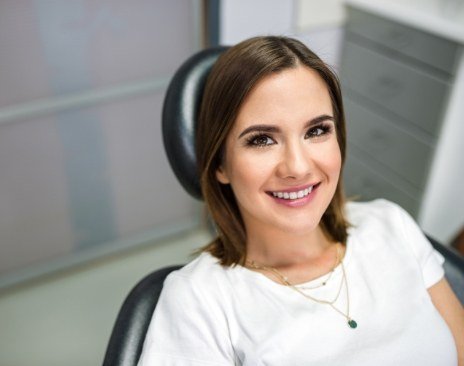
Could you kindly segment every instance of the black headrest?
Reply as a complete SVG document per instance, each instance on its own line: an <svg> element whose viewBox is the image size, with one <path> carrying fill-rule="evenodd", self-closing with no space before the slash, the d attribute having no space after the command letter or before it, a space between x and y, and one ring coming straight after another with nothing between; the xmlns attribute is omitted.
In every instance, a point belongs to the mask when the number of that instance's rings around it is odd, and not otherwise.
<svg viewBox="0 0 464 366"><path fill-rule="evenodd" d="M164 145L170 164L176 176L184 188L189 194L198 199L202 199L200 184L196 166L197 162L195 151L195 130L197 123L197 119L206 80L212 66L218 57L227 47L217 47L198 52L185 61L175 74L168 87L164 102L162 116L162 130Z"/></svg>

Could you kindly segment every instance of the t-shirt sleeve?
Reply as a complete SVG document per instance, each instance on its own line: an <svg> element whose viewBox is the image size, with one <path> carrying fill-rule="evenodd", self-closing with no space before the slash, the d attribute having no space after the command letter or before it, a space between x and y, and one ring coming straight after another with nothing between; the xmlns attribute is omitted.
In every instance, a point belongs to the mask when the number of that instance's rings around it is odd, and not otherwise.
<svg viewBox="0 0 464 366"><path fill-rule="evenodd" d="M403 231L407 243L411 248L420 266L425 286L429 288L443 278L444 274L443 264L445 260L443 256L436 250L435 250L418 225L410 215L403 209L399 206L395 205L400 218Z"/></svg>
<svg viewBox="0 0 464 366"><path fill-rule="evenodd" d="M150 324L138 366L154 366L158 365L169 366L205 366L234 365L233 354L225 318L221 314L213 296L207 296L187 277L173 273L165 281L161 295Z"/></svg>

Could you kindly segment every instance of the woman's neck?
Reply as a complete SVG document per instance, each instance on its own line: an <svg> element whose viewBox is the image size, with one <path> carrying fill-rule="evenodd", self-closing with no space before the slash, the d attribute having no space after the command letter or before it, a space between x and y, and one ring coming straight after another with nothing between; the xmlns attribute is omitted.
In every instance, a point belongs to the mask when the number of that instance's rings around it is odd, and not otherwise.
<svg viewBox="0 0 464 366"><path fill-rule="evenodd" d="M251 261L258 266L272 267L286 277L293 284L307 283L307 282L325 275L334 269L336 265L340 263L344 256L346 248L330 241L324 234L321 228L317 227L316 229L305 235L295 235L290 233L273 231L266 230L264 235L255 235L258 233L248 233L247 250L247 255L248 267L252 269ZM272 273L266 270L257 270L275 282L279 282Z"/></svg>
<svg viewBox="0 0 464 366"><path fill-rule="evenodd" d="M286 267L306 263L317 262L326 252L331 247L335 244L328 239L324 234L320 226L307 233L298 235L291 233L275 230L267 230L260 232L247 231L247 260L252 260L261 264L277 268Z"/></svg>

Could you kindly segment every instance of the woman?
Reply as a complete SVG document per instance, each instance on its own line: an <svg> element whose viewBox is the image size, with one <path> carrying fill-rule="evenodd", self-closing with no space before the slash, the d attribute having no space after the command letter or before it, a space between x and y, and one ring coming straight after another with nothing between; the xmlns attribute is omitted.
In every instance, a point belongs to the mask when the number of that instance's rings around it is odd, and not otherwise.
<svg viewBox="0 0 464 366"><path fill-rule="evenodd" d="M229 49L216 62L208 78L200 113L197 135L197 153L203 196L218 229L218 237L204 249L199 257L167 278L149 329L139 365L457 365L458 351L460 364L464 366L464 310L443 276L442 258L430 245L408 214L395 204L382 200L365 203L345 203L340 175L345 157L345 124L339 81L329 68L299 41L283 37L258 37L243 42Z"/></svg>

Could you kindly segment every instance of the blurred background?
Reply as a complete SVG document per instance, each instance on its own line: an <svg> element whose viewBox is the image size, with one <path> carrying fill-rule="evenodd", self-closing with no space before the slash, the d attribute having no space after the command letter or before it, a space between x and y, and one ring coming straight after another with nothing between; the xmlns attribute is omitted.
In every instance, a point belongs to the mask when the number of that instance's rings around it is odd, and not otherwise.
<svg viewBox="0 0 464 366"><path fill-rule="evenodd" d="M303 41L340 74L348 122L348 158L344 175L348 196L361 200L383 197L399 203L417 219L423 230L446 245L458 246L464 223L464 196L460 190L464 179L464 2L459 0L250 0L1 0L0 11L0 364L5 366L42 365L100 365L115 317L126 294L142 276L160 267L188 262L192 250L208 242L210 235L204 224L203 206L184 193L168 165L162 144L160 120L164 92L174 72L184 60L199 49L220 44L231 45L252 36L270 34L293 36Z"/></svg>

